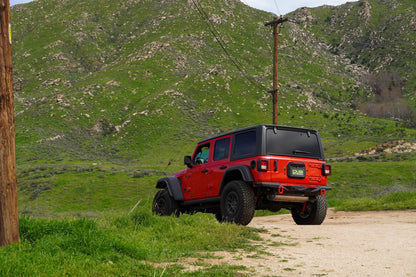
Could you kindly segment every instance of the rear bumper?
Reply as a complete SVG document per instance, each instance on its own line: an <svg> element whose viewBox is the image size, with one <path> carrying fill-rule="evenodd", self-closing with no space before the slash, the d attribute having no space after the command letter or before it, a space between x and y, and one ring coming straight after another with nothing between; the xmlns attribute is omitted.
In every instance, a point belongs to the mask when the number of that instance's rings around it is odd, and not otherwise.
<svg viewBox="0 0 416 277"><path fill-rule="evenodd" d="M287 185L283 185L279 183L265 182L254 183L256 187L270 188L275 189L277 190L279 194L292 193L296 194L313 195L317 195L321 194L322 196L322 191L332 190L331 189L331 187L327 186L299 186Z"/></svg>

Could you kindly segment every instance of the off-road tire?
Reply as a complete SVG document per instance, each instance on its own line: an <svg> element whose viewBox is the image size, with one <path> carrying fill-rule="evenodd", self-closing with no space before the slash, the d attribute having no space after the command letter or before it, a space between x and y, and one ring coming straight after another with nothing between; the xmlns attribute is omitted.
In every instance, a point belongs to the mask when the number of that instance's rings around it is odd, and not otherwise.
<svg viewBox="0 0 416 277"><path fill-rule="evenodd" d="M320 225L324 220L326 216L327 208L327 202L325 197L318 195L313 203L308 203L303 214L302 212L303 204L291 210L292 217L296 224L301 225Z"/></svg>
<svg viewBox="0 0 416 277"><path fill-rule="evenodd" d="M155 214L162 216L169 216L173 214L176 216L179 216L178 204L177 203L169 194L169 193L166 189L162 189L157 192L153 200L152 211Z"/></svg>
<svg viewBox="0 0 416 277"><path fill-rule="evenodd" d="M242 181L237 180L227 183L223 191L220 204L221 208L221 212L223 221L227 222L234 223L241 225L245 225L249 224L252 219L254 215L255 209L255 196L252 188L246 183Z"/></svg>
<svg viewBox="0 0 416 277"><path fill-rule="evenodd" d="M222 214L220 213L222 212L217 212L214 214L216 219L217 219L218 222L222 223L224 222L224 218Z"/></svg>

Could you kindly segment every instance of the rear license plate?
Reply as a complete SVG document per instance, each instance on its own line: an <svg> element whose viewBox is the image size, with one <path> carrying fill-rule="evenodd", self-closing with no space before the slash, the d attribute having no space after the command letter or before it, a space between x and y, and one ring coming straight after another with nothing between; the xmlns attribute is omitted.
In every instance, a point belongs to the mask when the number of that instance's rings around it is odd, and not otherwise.
<svg viewBox="0 0 416 277"><path fill-rule="evenodd" d="M296 178L301 179L305 178L306 174L305 166L304 164L292 163L292 162L288 164L288 177L292 178Z"/></svg>

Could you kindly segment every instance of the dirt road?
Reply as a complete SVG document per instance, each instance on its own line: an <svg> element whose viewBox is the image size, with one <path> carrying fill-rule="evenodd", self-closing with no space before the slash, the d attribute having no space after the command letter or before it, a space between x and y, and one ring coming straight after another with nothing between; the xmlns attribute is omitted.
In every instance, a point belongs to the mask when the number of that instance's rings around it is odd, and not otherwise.
<svg viewBox="0 0 416 277"><path fill-rule="evenodd" d="M265 239L257 244L266 245L264 254L246 253L216 253L222 259L207 261L212 264L223 263L246 266L253 276L407 276L412 277L416 276L416 210L406 211L354 212L338 212L328 211L327 217L321 226L295 226L290 214L254 218L248 226L268 229L267 233L260 234Z"/></svg>
<svg viewBox="0 0 416 277"><path fill-rule="evenodd" d="M298 226L294 224L290 215L283 215L255 218L249 226L266 228L270 232L263 236L269 244L274 246L269 247L267 251L273 254L260 260L250 259L251 265L255 267L257 276L272 276L276 275L289 276L416 276L416 209L407 211L355 212L337 212L329 211L326 219L321 226Z"/></svg>

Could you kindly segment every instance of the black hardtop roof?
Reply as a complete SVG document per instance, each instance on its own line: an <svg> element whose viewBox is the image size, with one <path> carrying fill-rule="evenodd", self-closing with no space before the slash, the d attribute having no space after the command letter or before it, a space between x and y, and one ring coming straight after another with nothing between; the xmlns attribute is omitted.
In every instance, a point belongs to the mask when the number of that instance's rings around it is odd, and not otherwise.
<svg viewBox="0 0 416 277"><path fill-rule="evenodd" d="M263 124L259 124L261 125L256 125L239 129L224 133L213 136L202 140L198 142L198 144L214 139L236 133L252 130L252 129L263 128L277 127L278 129L285 130L296 130L305 132L309 131L314 133L318 133L318 131L311 129L299 127L287 126L281 125Z"/></svg>

